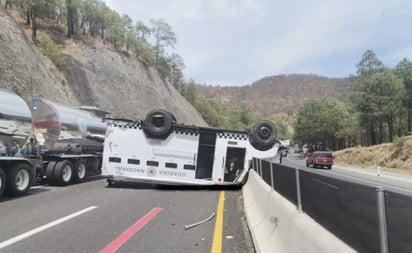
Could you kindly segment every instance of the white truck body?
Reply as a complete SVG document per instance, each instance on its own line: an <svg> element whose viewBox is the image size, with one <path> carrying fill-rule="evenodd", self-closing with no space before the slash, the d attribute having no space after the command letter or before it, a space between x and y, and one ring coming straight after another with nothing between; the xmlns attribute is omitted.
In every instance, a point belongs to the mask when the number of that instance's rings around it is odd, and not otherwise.
<svg viewBox="0 0 412 253"><path fill-rule="evenodd" d="M138 121L107 119L107 125L103 156L102 175L108 178L108 183L111 184L115 181L134 181L170 185L237 185L243 183L247 175L253 157L262 158L271 158L277 154L278 144L274 145L268 149L261 151L252 146L247 131L236 131L176 124L168 135L163 138L154 138L146 133L144 129L144 121ZM230 163L235 163L231 170Z"/></svg>

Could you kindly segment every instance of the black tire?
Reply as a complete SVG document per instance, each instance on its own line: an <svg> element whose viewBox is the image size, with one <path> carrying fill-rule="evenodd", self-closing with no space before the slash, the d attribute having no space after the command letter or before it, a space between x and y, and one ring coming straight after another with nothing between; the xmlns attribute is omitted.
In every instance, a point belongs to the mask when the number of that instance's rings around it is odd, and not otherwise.
<svg viewBox="0 0 412 253"><path fill-rule="evenodd" d="M113 186L114 182L114 179L110 177L108 177L107 180L107 187L109 187Z"/></svg>
<svg viewBox="0 0 412 253"><path fill-rule="evenodd" d="M261 151L265 151L271 149L275 144L276 143L277 131L276 127L269 121L260 121L252 127L252 128L249 132L249 140L252 146L257 149Z"/></svg>
<svg viewBox="0 0 412 253"><path fill-rule="evenodd" d="M309 167L309 163L307 161L306 163L306 167Z"/></svg>
<svg viewBox="0 0 412 253"><path fill-rule="evenodd" d="M7 172L6 187L6 192L11 196L17 196L22 195L28 192L33 184L34 180L34 169L29 164L25 163L17 163Z"/></svg>
<svg viewBox="0 0 412 253"><path fill-rule="evenodd" d="M332 166L330 165L328 165L327 168L329 170L331 170Z"/></svg>
<svg viewBox="0 0 412 253"><path fill-rule="evenodd" d="M73 176L74 172L73 165L69 160L63 160L59 162L55 166L54 170L53 175L55 185L62 186L68 185L71 183Z"/></svg>
<svg viewBox="0 0 412 253"><path fill-rule="evenodd" d="M251 169L249 169L248 172L240 183L241 186L245 185L247 182L249 177L249 173Z"/></svg>
<svg viewBox="0 0 412 253"><path fill-rule="evenodd" d="M153 110L147 114L144 121L143 122L143 129L145 133L149 136L153 138L160 138L165 139L170 133L173 129L176 123L176 119L174 115L171 113L165 110L161 109L155 109L157 110Z"/></svg>
<svg viewBox="0 0 412 253"><path fill-rule="evenodd" d="M78 159L74 164L73 176L72 178L73 182L78 183L84 181L84 178L85 180L87 174L87 170L86 161L83 159Z"/></svg>
<svg viewBox="0 0 412 253"><path fill-rule="evenodd" d="M55 185L54 173L54 169L57 162L55 161L50 161L47 166L46 169L46 182L50 185Z"/></svg>
<svg viewBox="0 0 412 253"><path fill-rule="evenodd" d="M91 157L87 158L86 162L87 172L89 175L90 173L97 174L101 174L102 161L102 157L100 157L94 156L96 157ZM76 169L76 166L75 167Z"/></svg>
<svg viewBox="0 0 412 253"><path fill-rule="evenodd" d="M5 190L6 186L6 176L3 170L3 169L0 168L0 198L1 198Z"/></svg>

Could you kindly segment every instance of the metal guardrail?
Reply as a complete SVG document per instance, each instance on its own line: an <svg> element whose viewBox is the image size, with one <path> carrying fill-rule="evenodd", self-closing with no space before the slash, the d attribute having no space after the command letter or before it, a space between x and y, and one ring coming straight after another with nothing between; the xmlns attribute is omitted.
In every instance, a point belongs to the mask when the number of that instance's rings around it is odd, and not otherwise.
<svg viewBox="0 0 412 253"><path fill-rule="evenodd" d="M252 164L254 169L268 185L295 205L299 211L303 211L343 241L359 252L412 252L412 197L395 192L390 191L380 187L376 188L370 186L318 174L258 159L254 159Z"/></svg>

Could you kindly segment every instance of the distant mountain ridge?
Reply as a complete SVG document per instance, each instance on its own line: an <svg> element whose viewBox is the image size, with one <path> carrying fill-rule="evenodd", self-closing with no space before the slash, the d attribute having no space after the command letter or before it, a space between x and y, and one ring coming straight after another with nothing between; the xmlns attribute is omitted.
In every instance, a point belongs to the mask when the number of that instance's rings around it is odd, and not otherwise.
<svg viewBox="0 0 412 253"><path fill-rule="evenodd" d="M198 95L224 103L244 103L251 111L260 113L263 117L272 119L284 116L289 117L293 117L306 99L317 99L334 97L341 100L347 100L349 95L350 87L350 83L349 78L331 78L310 74L292 74L288 75L278 75L265 77L255 82L251 85L236 87L235 86L229 87L197 85L196 90Z"/></svg>

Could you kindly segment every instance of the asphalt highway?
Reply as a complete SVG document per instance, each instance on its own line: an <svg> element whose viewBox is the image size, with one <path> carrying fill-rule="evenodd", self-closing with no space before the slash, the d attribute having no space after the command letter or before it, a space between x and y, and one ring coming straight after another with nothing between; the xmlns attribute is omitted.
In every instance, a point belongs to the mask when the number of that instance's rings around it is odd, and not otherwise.
<svg viewBox="0 0 412 253"><path fill-rule="evenodd" d="M389 190L412 196L412 175L394 174L382 173L378 175L377 171L373 171L365 169L359 168L346 167L337 165L332 166L331 170L315 168L307 168L306 165L305 159L301 159L297 154L289 154L287 158L282 160L282 164L291 167L299 168L300 170L311 171L309 172L325 175L339 179L345 180L362 184L374 187L382 187ZM279 161L275 159L275 163Z"/></svg>
<svg viewBox="0 0 412 253"><path fill-rule="evenodd" d="M64 187L36 186L26 195L18 198L4 198L0 200L0 252L8 253L33 252L49 253L64 252L163 252L255 252L246 223L240 189L220 189L157 187L147 185L126 183L106 188L105 180L100 177L96 177L83 183ZM198 225L185 230L185 226L202 222Z"/></svg>
<svg viewBox="0 0 412 253"><path fill-rule="evenodd" d="M31 252L51 253L60 252L97 252L101 253L116 252L209 252L213 253L226 252L246 253L255 252L246 223L241 192L239 189L219 188L212 189L195 187L157 187L147 184L125 183L107 187L104 178L97 176L83 183L62 187L56 187L44 185L33 187L27 195L17 198L4 197L0 201L0 252L10 253ZM293 154L283 159L283 165L351 181L401 192L412 196L412 180L405 176L379 176L357 170L334 166L332 170L307 168L304 161ZM200 222L197 226L184 229L189 225L195 225Z"/></svg>

